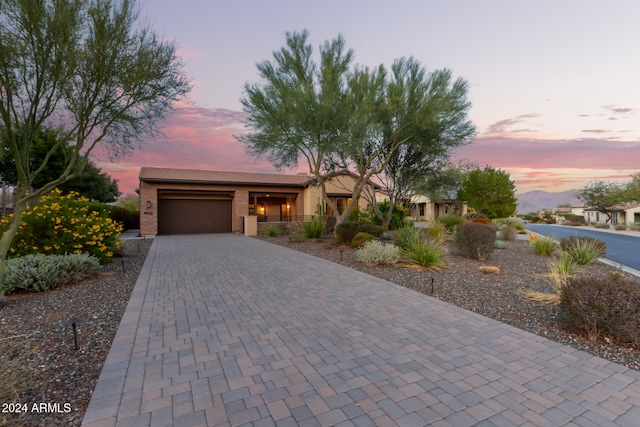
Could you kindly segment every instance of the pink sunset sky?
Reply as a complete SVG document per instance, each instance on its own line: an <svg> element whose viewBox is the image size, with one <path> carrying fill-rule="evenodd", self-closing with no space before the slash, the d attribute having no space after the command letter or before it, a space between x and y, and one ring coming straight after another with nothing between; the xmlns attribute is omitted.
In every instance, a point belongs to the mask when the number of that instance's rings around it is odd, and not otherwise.
<svg viewBox="0 0 640 427"><path fill-rule="evenodd" d="M259 81L255 63L272 59L272 52L285 45L285 32L307 29L314 48L341 33L355 54L355 63L366 66L389 65L395 58L412 55L429 69L448 68L469 82L470 117L479 131L471 144L457 151L453 157L503 169L515 181L518 193L533 190L560 191L581 187L592 179L625 180L640 170L640 56L636 53L640 34L640 2L629 0L612 3L579 0L526 2L461 0L455 1L337 1L309 2L276 0L270 1L142 0L140 16L165 38L176 42L194 86L189 103L180 104L162 124L163 137L143 141L132 155L110 162L105 154L95 153L94 162L116 179L123 194L132 194L138 186L139 168L146 166L261 172L277 172L266 160L249 157L242 144L233 137L245 131L240 101L244 84Z"/></svg>

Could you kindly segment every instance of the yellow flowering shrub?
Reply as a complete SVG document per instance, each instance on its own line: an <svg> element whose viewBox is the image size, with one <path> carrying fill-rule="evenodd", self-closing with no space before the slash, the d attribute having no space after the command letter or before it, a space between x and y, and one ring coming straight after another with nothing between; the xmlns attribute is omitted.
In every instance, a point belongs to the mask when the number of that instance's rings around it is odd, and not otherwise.
<svg viewBox="0 0 640 427"><path fill-rule="evenodd" d="M10 258L32 254L58 255L75 253L79 254L83 253L95 256L103 263L107 262L113 255L114 251L119 248L118 236L123 230L122 225L109 218L107 209L96 209L96 204L92 204L85 198L74 192L63 196L61 191L56 189L47 196L42 197L39 204L28 209L23 215L23 219L19 230L14 239L8 255ZM8 227L11 216L0 219L0 232L4 232Z"/></svg>

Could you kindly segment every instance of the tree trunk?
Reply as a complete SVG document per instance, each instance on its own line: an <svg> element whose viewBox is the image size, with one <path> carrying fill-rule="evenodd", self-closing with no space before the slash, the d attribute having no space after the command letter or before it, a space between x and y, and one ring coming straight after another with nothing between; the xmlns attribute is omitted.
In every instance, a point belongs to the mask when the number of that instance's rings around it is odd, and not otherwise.
<svg viewBox="0 0 640 427"><path fill-rule="evenodd" d="M391 203L391 198L390 200L389 207L387 213L384 215L382 224L385 229L389 229L390 223L393 217L393 213L394 203Z"/></svg>
<svg viewBox="0 0 640 427"><path fill-rule="evenodd" d="M23 215L23 210L25 206L24 195L20 194L16 196L16 200L14 206L14 214L7 230L5 231L0 239L0 293L4 293L2 292L6 271L6 265L7 255L11 247L12 242L19 229Z"/></svg>

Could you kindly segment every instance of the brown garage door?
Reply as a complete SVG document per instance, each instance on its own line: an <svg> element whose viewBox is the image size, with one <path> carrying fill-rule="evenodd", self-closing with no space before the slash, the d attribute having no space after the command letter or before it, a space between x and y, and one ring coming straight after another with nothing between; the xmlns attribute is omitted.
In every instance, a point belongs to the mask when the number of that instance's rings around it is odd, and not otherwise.
<svg viewBox="0 0 640 427"><path fill-rule="evenodd" d="M222 233L232 232L232 207L231 200L183 199L160 199L158 202L158 234L162 235L177 234Z"/></svg>

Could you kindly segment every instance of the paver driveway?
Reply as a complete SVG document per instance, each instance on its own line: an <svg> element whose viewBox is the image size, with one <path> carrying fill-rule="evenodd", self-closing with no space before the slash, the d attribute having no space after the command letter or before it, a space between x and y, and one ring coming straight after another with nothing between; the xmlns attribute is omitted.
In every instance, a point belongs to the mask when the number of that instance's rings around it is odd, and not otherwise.
<svg viewBox="0 0 640 427"><path fill-rule="evenodd" d="M305 426L423 426L519 425L640 426L640 373L478 315L368 275L282 247L237 235L197 235L156 238L140 275L84 419L84 426L204 425Z"/></svg>

